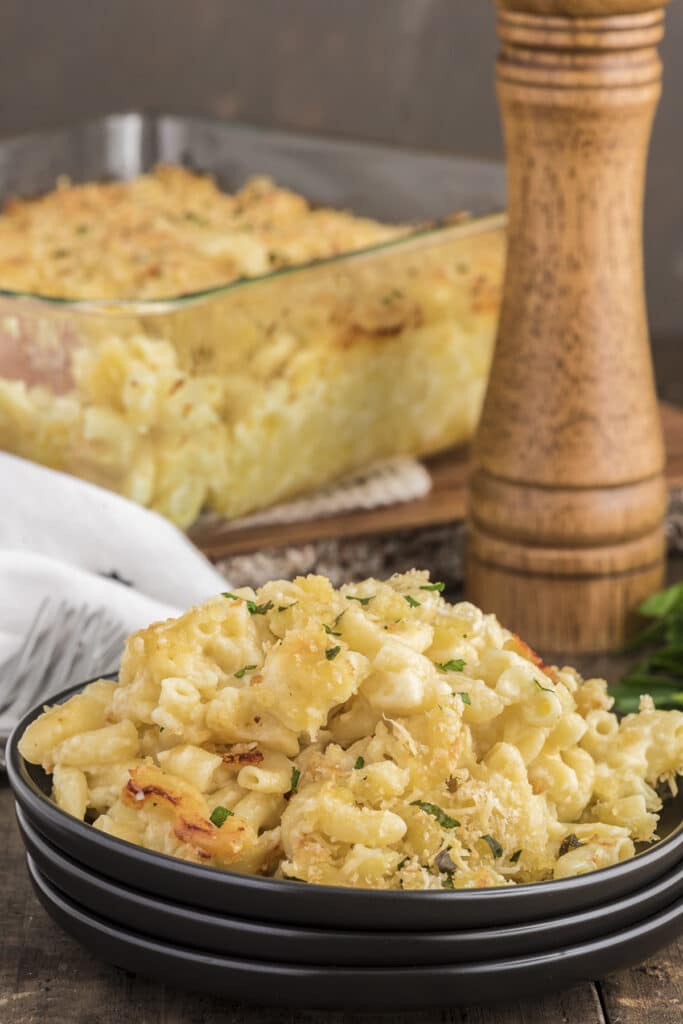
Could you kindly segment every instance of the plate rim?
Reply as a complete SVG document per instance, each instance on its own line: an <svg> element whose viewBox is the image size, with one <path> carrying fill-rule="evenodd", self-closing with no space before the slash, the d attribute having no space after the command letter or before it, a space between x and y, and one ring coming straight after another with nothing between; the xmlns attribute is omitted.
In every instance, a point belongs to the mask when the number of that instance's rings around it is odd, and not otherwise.
<svg viewBox="0 0 683 1024"><path fill-rule="evenodd" d="M66 872L71 872L77 881L79 875L86 875L98 889L114 900L120 893L130 899L140 900L142 906L155 905L170 913L178 913L183 917L196 916L202 924L206 919L218 922L228 920L235 926L257 935L275 932L277 937L285 940L294 933L310 939L339 936L348 941L361 941L369 935L375 940L393 940L397 933L393 931L332 928L324 928L251 919L176 902L143 890L139 890L100 874L95 870L70 857L40 834L18 808L19 829L22 835L28 833L30 842L38 847L44 846L43 856L55 863L66 863ZM407 941L416 938L436 943L468 939L483 940L493 932L506 938L513 939L529 932L541 935L550 928L566 928L586 922L598 914L609 911L609 915L632 908L683 880L683 858L672 870L643 889L589 908L513 925L496 925L485 927L464 929L407 931L399 933ZM61 892L59 884L51 880L37 863L32 849L27 848L26 853L46 880Z"/></svg>
<svg viewBox="0 0 683 1024"><path fill-rule="evenodd" d="M362 975L368 980L373 976L388 980L399 972L417 980L441 973L457 978L459 974L496 971L506 973L525 968L541 967L573 955L597 955L615 945L622 945L652 931L656 928L679 919L683 922L683 895L662 910L641 920L629 927L600 937L542 953L457 964L407 967L335 967L331 965L288 964L275 961L260 961L199 951L182 945L153 938L115 924L100 916L82 908L74 901L60 893L42 874L27 853L26 860L31 881L59 908L61 904L72 919L84 919L87 926L101 928L116 940L131 942L142 948L151 948L160 955L181 956L191 961L227 968L252 969L257 974L264 974L268 971L284 972L293 978L329 975L340 979Z"/></svg>
<svg viewBox="0 0 683 1024"><path fill-rule="evenodd" d="M619 863L572 877L506 886L456 890L382 890L327 885L244 874L207 865L196 864L168 854L151 850L100 831L68 814L52 802L32 777L28 765L18 750L18 742L26 727L39 716L46 705L41 703L28 711L14 727L7 741L6 765L9 782L19 806L33 809L56 826L81 837L96 849L112 851L116 855L141 862L151 869L161 861L168 870L193 878L199 883L228 887L237 886L242 890L277 895L299 893L302 898L309 899L312 892L333 900L353 901L357 905L377 901L379 910L382 903L394 903L398 898L406 907L425 901L456 906L459 898L482 903L523 902L532 895L542 892L568 895L590 889L609 879L620 879L638 871L644 862L655 863L680 846L683 853L683 817L667 836ZM66 689L50 697L50 706L63 703L94 680L89 680Z"/></svg>

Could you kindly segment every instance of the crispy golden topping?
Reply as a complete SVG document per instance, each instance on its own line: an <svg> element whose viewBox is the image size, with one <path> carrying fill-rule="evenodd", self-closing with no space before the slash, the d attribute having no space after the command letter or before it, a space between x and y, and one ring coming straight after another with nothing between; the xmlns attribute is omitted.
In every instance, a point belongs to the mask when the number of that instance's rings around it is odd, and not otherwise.
<svg viewBox="0 0 683 1024"><path fill-rule="evenodd" d="M325 208L314 209L304 198L264 177L253 178L235 195L222 191L211 176L197 174L180 166L161 166L129 182L73 184L63 179L51 193L31 200L9 200L0 219L0 288L66 298L96 299L164 298L219 286L241 278L259 276L278 269L358 249L395 237L408 229L387 226L343 212Z"/></svg>

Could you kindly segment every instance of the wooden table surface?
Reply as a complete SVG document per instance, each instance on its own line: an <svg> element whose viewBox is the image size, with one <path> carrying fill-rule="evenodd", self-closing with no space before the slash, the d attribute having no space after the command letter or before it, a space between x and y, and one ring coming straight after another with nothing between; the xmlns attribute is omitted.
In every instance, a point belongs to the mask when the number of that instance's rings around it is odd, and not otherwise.
<svg viewBox="0 0 683 1024"><path fill-rule="evenodd" d="M635 1024L680 1024L683 1020L683 938L642 965L569 990L509 1004L409 1014L386 1015L280 1011L230 1005L225 999L187 993L142 979L99 962L94 953L79 946L53 923L32 894L25 867L23 849L15 822L12 797L4 778L0 783L0 862L3 866L0 901L0 1024L205 1024L318 1024L340 1024L347 1020L360 1024L392 1020L396 1024ZM622 668L622 660L613 656L573 659L582 672L616 679ZM670 580L683 579L683 556L670 560Z"/></svg>

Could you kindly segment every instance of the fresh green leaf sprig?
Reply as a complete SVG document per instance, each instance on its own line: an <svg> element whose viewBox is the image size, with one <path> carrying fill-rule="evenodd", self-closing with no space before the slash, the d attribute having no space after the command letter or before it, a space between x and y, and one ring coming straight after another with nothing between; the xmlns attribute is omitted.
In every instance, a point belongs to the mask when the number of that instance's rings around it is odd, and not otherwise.
<svg viewBox="0 0 683 1024"><path fill-rule="evenodd" d="M657 707L683 707L683 581L647 598L638 610L642 616L651 620L623 649L624 653L643 651L643 657L611 690L617 709L623 712L637 711L641 694L649 693Z"/></svg>

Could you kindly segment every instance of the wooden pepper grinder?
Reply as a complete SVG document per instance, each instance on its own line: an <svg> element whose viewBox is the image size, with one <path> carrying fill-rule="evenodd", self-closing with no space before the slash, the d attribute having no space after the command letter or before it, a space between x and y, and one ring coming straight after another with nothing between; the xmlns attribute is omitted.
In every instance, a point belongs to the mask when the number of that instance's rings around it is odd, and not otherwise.
<svg viewBox="0 0 683 1024"><path fill-rule="evenodd" d="M508 263L497 346L474 455L470 487L467 596L542 650L589 651L612 649L624 641L639 602L663 583L666 490L663 475L664 455L649 346L642 271L642 210L645 165L652 121L660 91L661 67L656 47L662 36L665 0L498 0L501 49L498 65L498 90L507 150L509 231Z"/></svg>

